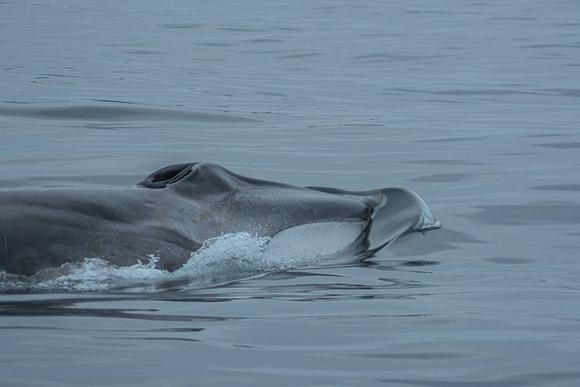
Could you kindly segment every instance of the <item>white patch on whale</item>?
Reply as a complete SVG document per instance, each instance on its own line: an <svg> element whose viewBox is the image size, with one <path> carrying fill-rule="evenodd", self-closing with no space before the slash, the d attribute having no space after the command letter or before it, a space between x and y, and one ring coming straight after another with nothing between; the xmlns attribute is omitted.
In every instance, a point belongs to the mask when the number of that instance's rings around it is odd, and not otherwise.
<svg viewBox="0 0 580 387"><path fill-rule="evenodd" d="M265 251L266 256L271 258L280 257L287 260L296 261L301 259L306 260L310 258L323 257L331 256L345 250L353 244L360 236L366 224L363 222L328 221L330 222L321 222L304 224L286 229L274 235L268 245Z"/></svg>

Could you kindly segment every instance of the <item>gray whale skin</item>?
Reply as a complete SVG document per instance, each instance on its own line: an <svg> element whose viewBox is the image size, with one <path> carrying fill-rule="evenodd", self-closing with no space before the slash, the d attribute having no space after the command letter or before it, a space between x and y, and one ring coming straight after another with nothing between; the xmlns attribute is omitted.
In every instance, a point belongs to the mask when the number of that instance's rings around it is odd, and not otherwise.
<svg viewBox="0 0 580 387"><path fill-rule="evenodd" d="M369 256L402 234L419 229L437 228L438 224L433 218L426 204L413 192L400 188L390 188L359 192L352 192L322 187L299 187L241 176L213 163L188 163L168 166L153 173L133 187L73 188L0 189L0 270L11 274L32 275L43 269L55 268L70 262L81 262L86 258L98 257L120 266L132 265L151 254L159 257L157 267L170 271L180 268L202 244L205 240L228 233L245 232L255 235L273 237L294 227L327 222L357 222L361 225L358 233L343 251L363 257Z"/></svg>

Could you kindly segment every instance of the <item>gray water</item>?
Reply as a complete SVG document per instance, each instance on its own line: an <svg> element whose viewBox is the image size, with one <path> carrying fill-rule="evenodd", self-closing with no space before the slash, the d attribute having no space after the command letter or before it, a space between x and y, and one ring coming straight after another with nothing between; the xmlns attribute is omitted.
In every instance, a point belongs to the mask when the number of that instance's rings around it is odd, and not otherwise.
<svg viewBox="0 0 580 387"><path fill-rule="evenodd" d="M126 292L18 291L0 295L0 385L5 386L189 386L222 385L275 386L576 386L580 384L580 21L580 4L577 0L443 1L82 1L0 1L0 183L1 187L103 184L130 185L156 169L176 162L215 161L240 174L300 185L324 185L353 190L402 185L421 194L443 225L441 230L403 237L368 261L321 262L227 282L209 279L208 285L176 284L165 289Z"/></svg>

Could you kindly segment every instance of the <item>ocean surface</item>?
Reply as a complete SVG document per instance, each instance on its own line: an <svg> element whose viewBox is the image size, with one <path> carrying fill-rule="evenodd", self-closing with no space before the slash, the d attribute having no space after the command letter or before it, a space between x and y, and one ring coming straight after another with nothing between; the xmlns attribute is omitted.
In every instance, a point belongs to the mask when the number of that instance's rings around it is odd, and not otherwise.
<svg viewBox="0 0 580 387"><path fill-rule="evenodd" d="M0 188L131 185L158 168L174 163L211 160L243 175L298 185L322 185L354 190L401 186L421 194L443 226L440 230L404 236L369 260L257 259L261 241L242 235L225 238L197 261L195 280L164 278L148 261L127 270L92 261L68 276L19 287L0 277L0 386L52 386L571 386L580 386L580 4L577 0L377 1L173 1L4 0L0 2Z"/></svg>

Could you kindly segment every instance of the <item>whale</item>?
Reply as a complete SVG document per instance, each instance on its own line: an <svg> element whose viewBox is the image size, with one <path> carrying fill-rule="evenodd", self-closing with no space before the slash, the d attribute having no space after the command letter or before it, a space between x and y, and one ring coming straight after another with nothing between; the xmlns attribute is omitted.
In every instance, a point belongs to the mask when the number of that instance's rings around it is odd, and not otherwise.
<svg viewBox="0 0 580 387"><path fill-rule="evenodd" d="M440 227L427 205L416 193L404 188L384 188L365 191L350 191L327 187L310 186L302 187L243 176L213 162L190 162L167 166L152 173L136 184L127 186L69 187L3 187L0 191L0 272L30 277L43 270L60 267L65 264L81 262L87 258L99 258L118 266L130 266L147 257L155 256L157 268L172 272L183 266L206 241L228 234L243 233L270 238L266 249L281 253L311 243L316 251L316 240L327 240L332 246L323 248L325 254L331 252L368 258L403 234Z"/></svg>

